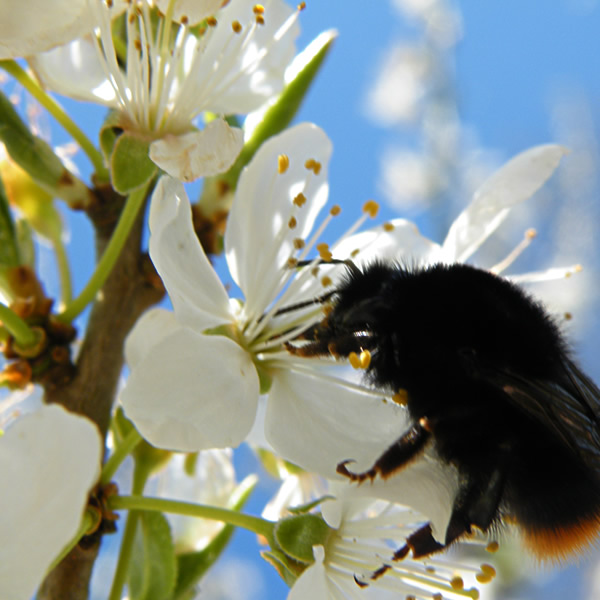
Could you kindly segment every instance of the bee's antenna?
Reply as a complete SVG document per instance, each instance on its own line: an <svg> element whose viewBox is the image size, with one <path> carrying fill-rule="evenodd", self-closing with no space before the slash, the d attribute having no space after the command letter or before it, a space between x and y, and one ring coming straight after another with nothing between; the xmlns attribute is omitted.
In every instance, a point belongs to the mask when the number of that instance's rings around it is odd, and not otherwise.
<svg viewBox="0 0 600 600"><path fill-rule="evenodd" d="M317 261L316 265L333 265L344 264L349 268L353 275L357 275L361 273L360 269L357 266L351 259L335 259L333 258L329 260L321 260ZM303 267L308 266L314 263L314 260L303 260L296 263L295 267Z"/></svg>
<svg viewBox="0 0 600 600"><path fill-rule="evenodd" d="M311 299L286 306L278 310L274 313L276 317L277 316L312 305L317 304L322 304L325 302L335 294L337 290L333 290L323 295Z"/></svg>

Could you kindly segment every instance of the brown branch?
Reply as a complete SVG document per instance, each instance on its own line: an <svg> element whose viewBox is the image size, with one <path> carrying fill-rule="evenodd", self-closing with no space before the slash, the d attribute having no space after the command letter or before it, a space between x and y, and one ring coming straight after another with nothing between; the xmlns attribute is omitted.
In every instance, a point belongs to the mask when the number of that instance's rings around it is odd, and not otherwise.
<svg viewBox="0 0 600 600"><path fill-rule="evenodd" d="M76 366L76 374L67 384L52 389L50 385L46 390L46 402L58 403L70 410L88 417L98 425L103 437L107 434L113 404L124 360L123 350L125 338L138 318L144 311L162 298L164 291L148 257L142 254L140 248L143 224L142 210L111 274L104 285L93 306ZM97 536L97 541L86 547L77 546L47 577L39 591L38 600L85 600L88 596L91 571L99 550L101 536ZM89 215L96 227L96 253L100 257L109 240L122 205L122 198L116 197L108 191Z"/></svg>

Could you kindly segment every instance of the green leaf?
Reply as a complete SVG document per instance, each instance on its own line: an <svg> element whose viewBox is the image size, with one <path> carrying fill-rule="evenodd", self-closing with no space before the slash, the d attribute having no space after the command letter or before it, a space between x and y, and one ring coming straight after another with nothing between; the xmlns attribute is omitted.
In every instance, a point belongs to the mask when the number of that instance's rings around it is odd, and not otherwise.
<svg viewBox="0 0 600 600"><path fill-rule="evenodd" d="M16 232L4 186L0 177L0 268L9 267L14 267L20 265L20 255L18 242Z"/></svg>
<svg viewBox="0 0 600 600"><path fill-rule="evenodd" d="M130 132L124 132L119 136L114 145L110 161L111 177L114 189L120 194L126 195L148 183L157 172L158 168L149 157L149 142Z"/></svg>
<svg viewBox="0 0 600 600"><path fill-rule="evenodd" d="M232 190L236 187L241 171L250 161L264 141L285 129L293 119L300 107L334 42L337 33L329 30L318 37L296 58L305 61L295 78L287 84L273 105L266 111L262 123L258 125L245 145L233 166L225 174L205 179L204 188L211 194L226 188ZM215 205L214 199L208 197L203 193L201 200L202 205Z"/></svg>
<svg viewBox="0 0 600 600"><path fill-rule="evenodd" d="M129 577L129 596L131 600L166 600L172 597L177 575L176 571L177 565L169 524L164 515L156 512L141 512L139 519Z"/></svg>
<svg viewBox="0 0 600 600"><path fill-rule="evenodd" d="M4 94L0 91L0 139L5 145L8 153L13 160L23 169L41 186L53 196L61 198L74 208L85 208L93 199L93 195L86 185L64 166L62 162L47 143L41 138L33 135L16 111L12 104Z"/></svg>
<svg viewBox="0 0 600 600"><path fill-rule="evenodd" d="M312 546L317 545L325 545L331 529L320 515L308 514L304 515L294 516L281 520L275 527L275 538L281 549L288 556L297 561L308 564L314 562Z"/></svg>
<svg viewBox="0 0 600 600"><path fill-rule="evenodd" d="M195 552L185 552L177 555L178 567L176 588L173 597L176 600L186 600L193 595L194 587L219 557L227 546L235 530L234 526L226 525L205 549ZM241 510L250 496L257 482L256 477L248 476L237 487L232 494L230 505L233 510Z"/></svg>

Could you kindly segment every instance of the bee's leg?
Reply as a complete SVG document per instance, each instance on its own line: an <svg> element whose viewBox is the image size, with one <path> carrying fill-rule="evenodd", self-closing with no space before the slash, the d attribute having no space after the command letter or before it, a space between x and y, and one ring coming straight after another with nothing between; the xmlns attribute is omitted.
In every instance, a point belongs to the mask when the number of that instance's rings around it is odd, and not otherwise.
<svg viewBox="0 0 600 600"><path fill-rule="evenodd" d="M397 471L404 467L421 453L431 435L431 428L426 418L422 418L416 423L380 456L371 468L361 473L354 473L348 470L346 466L351 460L343 461L337 465L336 472L347 477L352 481L361 483L368 479L372 480L378 475L384 479L386 479Z"/></svg>
<svg viewBox="0 0 600 600"><path fill-rule="evenodd" d="M447 545L466 533L471 533L471 527L475 526L483 531L487 530L498 513L498 509L504 489L507 471L506 463L502 461L495 469L487 473L480 473L475 476L471 473L466 482L462 487L454 503L453 511L446 531L445 544Z"/></svg>

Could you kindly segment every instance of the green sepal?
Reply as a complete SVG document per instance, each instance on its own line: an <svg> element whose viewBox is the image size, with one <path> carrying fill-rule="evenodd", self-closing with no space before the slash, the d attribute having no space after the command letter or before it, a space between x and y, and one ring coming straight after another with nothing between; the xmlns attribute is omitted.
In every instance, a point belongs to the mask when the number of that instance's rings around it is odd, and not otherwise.
<svg viewBox="0 0 600 600"><path fill-rule="evenodd" d="M131 132L123 132L115 141L110 160L110 166L111 178L114 189L122 195L126 195L148 183L158 172L158 168L149 157L149 141L138 136Z"/></svg>
<svg viewBox="0 0 600 600"><path fill-rule="evenodd" d="M322 502L335 499L335 497L331 495L325 495L311 502L301 505L294 507L287 507L288 512L294 515L302 515L310 512L314 508L321 504Z"/></svg>
<svg viewBox="0 0 600 600"><path fill-rule="evenodd" d="M23 169L41 186L54 197L58 197L64 200L73 208L81 209L87 207L93 200L93 195L90 189L70 171L66 168L47 142L38 136L33 135L4 94L0 91L0 139L5 145L8 153L12 159Z"/></svg>
<svg viewBox="0 0 600 600"><path fill-rule="evenodd" d="M99 135L100 148L107 165L110 161L116 141L123 132L123 128L121 124L122 117L120 113L112 109L108 114L101 127Z"/></svg>
<svg viewBox="0 0 600 600"><path fill-rule="evenodd" d="M175 592L173 596L173 600L187 600L194 597L194 587L220 556L227 546L235 530L233 525L225 525L208 546L198 552L184 552L177 555L178 568ZM255 487L257 482L257 477L250 475L243 480L236 488L232 494L229 505L232 510L241 511Z"/></svg>
<svg viewBox="0 0 600 600"><path fill-rule="evenodd" d="M265 113L263 120L256 128L242 150L236 161L227 173L218 176L205 179L201 201L203 207L207 205L212 207L218 203L219 198L212 198L208 195L225 190L235 190L241 171L250 161L264 141L282 131L286 128L295 116L311 85L323 64L326 57L332 46L336 36L336 32L327 32L321 35L320 45L315 48L311 45L317 41L315 39L304 52L310 51L311 56L292 81L287 84L275 102Z"/></svg>
<svg viewBox="0 0 600 600"><path fill-rule="evenodd" d="M325 545L331 531L332 531L320 515L310 514L287 517L277 523L274 530L275 538L281 549L286 555L301 563L310 564L314 563L313 551L312 549L314 545Z"/></svg>
<svg viewBox="0 0 600 600"><path fill-rule="evenodd" d="M291 588L306 566L307 565L297 563L291 559L282 551L272 549L268 551L262 551L260 554L263 559L276 569L277 572L287 585Z"/></svg>
<svg viewBox="0 0 600 600"><path fill-rule="evenodd" d="M129 599L134 600L165 600L172 597L177 576L177 563L169 524L165 516L157 512L140 512L129 575Z"/></svg>
<svg viewBox="0 0 600 600"><path fill-rule="evenodd" d="M9 203L3 183L0 177L0 268L11 267L18 266L21 262L18 240L15 226L9 206Z"/></svg>
<svg viewBox="0 0 600 600"><path fill-rule="evenodd" d="M30 224L26 219L18 218L15 224L16 228L16 238L19 250L20 265L24 265L29 267L33 270L35 270L35 263L36 257L33 230Z"/></svg>

